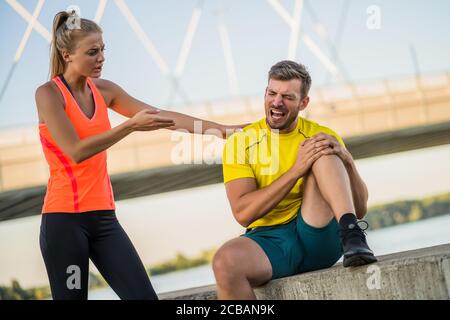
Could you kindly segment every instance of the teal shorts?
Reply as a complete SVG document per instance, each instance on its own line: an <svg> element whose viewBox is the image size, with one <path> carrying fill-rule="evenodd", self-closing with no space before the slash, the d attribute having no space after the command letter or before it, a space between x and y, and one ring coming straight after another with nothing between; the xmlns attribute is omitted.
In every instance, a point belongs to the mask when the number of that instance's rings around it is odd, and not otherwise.
<svg viewBox="0 0 450 320"><path fill-rule="evenodd" d="M336 219L332 219L330 223L322 228L316 228L306 224L302 218L300 210L297 217L287 224L267 227L259 227L246 232L243 236L247 237L255 241L263 250L269 259L272 266L272 279L284 277L315 270L331 267L339 260L343 253L339 233L339 226Z"/></svg>

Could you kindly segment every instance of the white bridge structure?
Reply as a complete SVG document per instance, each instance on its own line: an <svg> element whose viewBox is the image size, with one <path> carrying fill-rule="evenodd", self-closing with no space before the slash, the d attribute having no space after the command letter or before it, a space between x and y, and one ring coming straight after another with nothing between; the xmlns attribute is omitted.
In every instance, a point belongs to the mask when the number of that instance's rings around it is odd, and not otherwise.
<svg viewBox="0 0 450 320"><path fill-rule="evenodd" d="M450 143L450 72L420 73L417 66L415 76L383 79L354 83L350 81L345 67L340 60L337 45L330 37L307 1L295 0L293 10L289 11L278 0L267 0L267 5L273 9L274 14L285 21L290 34L286 58L294 60L300 43L308 48L332 77L339 80L336 84L319 87L314 85L310 93L311 101L302 116L332 128L343 137L348 148L356 159ZM183 138L168 129L145 133L134 133L108 150L108 166L112 179L115 195L117 200L220 182L222 178L220 160L223 140L209 136L188 135ZM171 79L172 89L168 104L171 109L209 120L229 124L253 122L264 117L263 96L247 96L240 94L239 86L227 27L218 13L218 25L229 86L230 98L217 101L189 102L179 80L184 71L203 9L204 1L199 1L192 13L175 68L171 69L136 18L125 0L99 0L94 20L101 23L106 5L116 5L163 76ZM48 177L48 168L41 149L36 122L35 126L0 130L0 221L39 213ZM31 32L37 32L45 41L50 42L51 34L39 21L39 15L46 1L38 0L34 11L29 13L17 0L5 0L8 5L27 22L27 28L18 47L6 80L0 87L0 103L24 51ZM327 43L332 56L326 56L309 35L300 32L302 11L309 14L315 23L317 35ZM176 151L183 139L191 140L192 152L187 163L179 163ZM346 0L344 5L339 28L343 25L350 0ZM183 106L176 106L171 103L177 93L185 102ZM120 122L122 118L111 115L113 124Z"/></svg>

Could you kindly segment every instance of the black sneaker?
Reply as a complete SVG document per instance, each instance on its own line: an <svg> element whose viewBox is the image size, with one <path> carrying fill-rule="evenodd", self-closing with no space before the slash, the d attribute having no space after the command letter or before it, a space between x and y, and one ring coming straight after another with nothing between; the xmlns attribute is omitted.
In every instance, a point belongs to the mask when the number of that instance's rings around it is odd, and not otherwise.
<svg viewBox="0 0 450 320"><path fill-rule="evenodd" d="M372 251L367 244L365 231L368 227L368 223L364 220L360 220L357 224L349 224L346 229L341 228L340 232L341 240L343 248L344 255L343 264L344 267L355 267L364 265L372 263L377 261L377 259L374 255ZM361 223L365 223L366 226L363 230L358 224Z"/></svg>

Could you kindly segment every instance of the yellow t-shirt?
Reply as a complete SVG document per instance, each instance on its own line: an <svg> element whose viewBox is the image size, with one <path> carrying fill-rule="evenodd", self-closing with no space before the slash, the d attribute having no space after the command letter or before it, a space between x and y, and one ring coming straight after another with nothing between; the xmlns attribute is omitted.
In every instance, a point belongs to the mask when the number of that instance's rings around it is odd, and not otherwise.
<svg viewBox="0 0 450 320"><path fill-rule="evenodd" d="M296 129L288 133L274 133L267 126L265 118L246 127L240 132L233 134L226 142L223 153L223 169L224 183L241 178L255 178L258 188L266 187L281 176L291 168L295 162L297 157L299 146L305 139L321 132L335 136L341 144L345 147L343 140L331 129L299 116ZM278 205L265 215L252 223L248 228L277 225L286 223L295 218L302 202L302 193L303 179L301 177L286 196Z"/></svg>

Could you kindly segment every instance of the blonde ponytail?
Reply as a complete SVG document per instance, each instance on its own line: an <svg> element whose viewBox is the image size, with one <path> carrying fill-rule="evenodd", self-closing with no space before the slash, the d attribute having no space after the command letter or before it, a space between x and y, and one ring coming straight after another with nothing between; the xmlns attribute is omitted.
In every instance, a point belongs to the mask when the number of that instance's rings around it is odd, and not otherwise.
<svg viewBox="0 0 450 320"><path fill-rule="evenodd" d="M66 25L70 15L67 11L61 11L56 14L54 18L52 30L52 38L50 58L50 78L52 78L59 74L64 73L66 69L66 63L63 58L61 51L65 49L72 54L75 50L78 42L90 33L96 33L94 32L102 33L102 29L93 21L86 19L80 18L80 27L73 29Z"/></svg>
<svg viewBox="0 0 450 320"><path fill-rule="evenodd" d="M65 67L65 63L61 54L56 45L57 41L57 32L58 28L62 26L67 20L69 16L68 12L63 11L56 14L54 18L52 30L51 54L50 57L50 78L52 78L56 75L64 72Z"/></svg>

